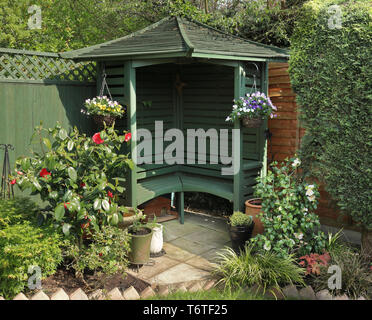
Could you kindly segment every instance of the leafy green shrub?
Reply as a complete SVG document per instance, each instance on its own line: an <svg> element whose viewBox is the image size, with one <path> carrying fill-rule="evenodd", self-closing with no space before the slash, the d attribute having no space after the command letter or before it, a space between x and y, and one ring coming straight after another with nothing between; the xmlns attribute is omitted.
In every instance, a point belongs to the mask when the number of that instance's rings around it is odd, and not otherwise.
<svg viewBox="0 0 372 320"><path fill-rule="evenodd" d="M230 222L231 226L235 227L238 226L244 226L248 227L248 226L252 225L253 219L252 221L252 216L250 216L238 211L235 211L230 218Z"/></svg>
<svg viewBox="0 0 372 320"><path fill-rule="evenodd" d="M57 124L53 129L44 129L41 125L35 128L35 135L42 143L40 154L35 152L33 157L22 157L16 161L16 174L15 181L22 190L31 189L32 194L40 194L42 200L49 202L53 212L50 216L64 235L73 234L78 237L85 235L91 230L99 231L99 226L109 223L115 226L122 218L123 209L117 205L117 194L123 193L124 189L115 178L122 175L132 164L127 155L120 153L123 143L129 141L130 135L118 135L118 132L111 127L95 134L91 138L80 134L76 127L69 133ZM46 132L46 138L42 134Z"/></svg>
<svg viewBox="0 0 372 320"><path fill-rule="evenodd" d="M24 197L16 197L13 199L8 199L0 200L0 225L11 225L22 222L25 220L33 221L35 222L40 209L31 199Z"/></svg>
<svg viewBox="0 0 372 320"><path fill-rule="evenodd" d="M28 270L30 266L38 266L40 267L43 278L54 273L58 265L62 260L62 256L60 246L60 238L52 227L37 228L27 221L12 225L0 222L0 295L10 299L25 288L29 277Z"/></svg>
<svg viewBox="0 0 372 320"><path fill-rule="evenodd" d="M341 289L329 290L334 295L340 295L345 294L352 298L356 299L362 296L368 298L372 298L372 273L369 266L369 262L365 257L355 250L348 246L342 244L330 252L331 259L328 265L336 265L340 267L342 278ZM316 290L328 289L328 280L330 275L327 271L328 267L321 267L319 275L315 277L312 281Z"/></svg>
<svg viewBox="0 0 372 320"><path fill-rule="evenodd" d="M304 162L307 173L311 174L325 182L326 189L342 210L367 229L372 229L372 197L371 193L372 153L372 129L370 121L372 109L372 69L370 65L372 58L372 14L370 0L351 1L347 0L313 0L305 4L291 42L290 72L291 84L297 96L297 102L300 107L302 125L306 129L301 148L301 157ZM336 11L330 9L330 5L338 5L341 13L340 20L340 28L331 26Z"/></svg>
<svg viewBox="0 0 372 320"><path fill-rule="evenodd" d="M250 240L261 250L272 251L283 257L294 252L299 255L304 255L312 253L322 253L326 245L326 238L324 232L315 230L321 226L317 215L313 213L317 206L317 199L319 195L316 184L308 184L297 172L301 162L298 158L288 160L279 167L274 161L271 168L263 179L257 178L258 183L255 187L255 195L262 199L262 210L260 218L264 226L264 233L256 236Z"/></svg>
<svg viewBox="0 0 372 320"><path fill-rule="evenodd" d="M104 226L98 231L93 233L88 244L78 244L74 238L65 240L63 248L64 248L64 253L65 261L68 261L67 268L72 267L75 271L76 276L84 279L84 272L89 271L97 271L108 275L113 274L119 271L124 272L129 263L128 256L130 249L130 236L127 230L123 230L113 226Z"/></svg>
<svg viewBox="0 0 372 320"><path fill-rule="evenodd" d="M226 248L218 253L219 260L213 273L221 277L221 281L230 289L247 286L250 287L256 285L261 288L265 293L267 289L274 288L278 290L284 285L293 283L304 284L303 280L304 270L296 264L294 257L289 255L284 258L277 255L273 252L269 252L255 253L252 245L244 247L246 248L239 256L235 251L230 248Z"/></svg>

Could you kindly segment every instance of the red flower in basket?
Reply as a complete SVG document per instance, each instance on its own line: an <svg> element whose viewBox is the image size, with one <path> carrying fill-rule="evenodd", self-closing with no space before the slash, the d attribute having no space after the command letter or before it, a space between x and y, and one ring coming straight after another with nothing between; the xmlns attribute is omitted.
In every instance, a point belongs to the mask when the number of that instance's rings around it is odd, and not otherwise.
<svg viewBox="0 0 372 320"><path fill-rule="evenodd" d="M101 138L100 133L100 132L96 133L95 133L92 138L93 141L97 144L101 144L105 141Z"/></svg>
<svg viewBox="0 0 372 320"><path fill-rule="evenodd" d="M40 177L45 177L49 175L51 175L51 173L46 170L48 169L44 168L40 171L40 174L39 172Z"/></svg>
<svg viewBox="0 0 372 320"><path fill-rule="evenodd" d="M124 139L125 142L127 142L131 139L132 135L131 133L126 133Z"/></svg>
<svg viewBox="0 0 372 320"><path fill-rule="evenodd" d="M10 184L12 185L16 184L16 179L12 179L14 180L11 180Z"/></svg>

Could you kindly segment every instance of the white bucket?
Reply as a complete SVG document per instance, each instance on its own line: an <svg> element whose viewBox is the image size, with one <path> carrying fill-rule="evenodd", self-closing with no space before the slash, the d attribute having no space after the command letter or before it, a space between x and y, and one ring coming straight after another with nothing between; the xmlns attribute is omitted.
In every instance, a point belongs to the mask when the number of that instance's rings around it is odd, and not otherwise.
<svg viewBox="0 0 372 320"><path fill-rule="evenodd" d="M150 251L150 253L155 254L159 253L162 250L163 246L163 225L159 224L157 224L156 227L153 228L153 234L151 242Z"/></svg>

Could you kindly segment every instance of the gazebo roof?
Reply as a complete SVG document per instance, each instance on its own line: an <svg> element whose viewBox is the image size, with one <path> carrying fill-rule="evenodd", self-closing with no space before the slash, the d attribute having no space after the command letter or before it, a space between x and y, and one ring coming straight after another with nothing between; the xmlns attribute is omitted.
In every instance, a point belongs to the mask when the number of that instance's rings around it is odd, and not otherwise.
<svg viewBox="0 0 372 320"><path fill-rule="evenodd" d="M258 60L265 59L276 60L288 59L289 55L287 51L276 47L262 44L225 33L201 23L184 18L176 17L168 17L141 30L126 36L100 44L72 51L61 53L61 57L82 60L97 60L121 58L126 59L158 58L189 57L221 59L246 60Z"/></svg>

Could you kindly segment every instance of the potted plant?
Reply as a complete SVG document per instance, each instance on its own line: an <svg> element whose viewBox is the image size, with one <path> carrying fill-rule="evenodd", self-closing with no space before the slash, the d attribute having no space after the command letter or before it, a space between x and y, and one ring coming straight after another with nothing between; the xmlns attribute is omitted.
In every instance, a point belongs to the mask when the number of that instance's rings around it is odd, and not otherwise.
<svg viewBox="0 0 372 320"><path fill-rule="evenodd" d="M103 128L103 122L105 122L107 126L112 126L116 119L122 117L125 111L123 107L116 101L111 100L106 96L98 96L92 99L87 99L85 102L85 111L83 108L81 112L88 115L92 115L94 120L99 127Z"/></svg>
<svg viewBox="0 0 372 320"><path fill-rule="evenodd" d="M253 198L245 201L245 213L248 215L252 216L254 223L255 223L254 228L252 233L252 237L254 237L258 234L262 234L264 231L264 227L262 222L260 218L260 214L262 210L262 199L258 198Z"/></svg>
<svg viewBox="0 0 372 320"><path fill-rule="evenodd" d="M225 120L234 122L237 119L242 119L243 126L251 128L256 128L260 127L264 119L277 117L274 113L277 109L272 103L269 97L262 93L258 91L253 93L249 94L234 101L233 109L229 116Z"/></svg>
<svg viewBox="0 0 372 320"><path fill-rule="evenodd" d="M131 236L130 250L129 257L129 261L133 264L139 265L146 264L150 257L150 248L153 232L153 231L149 226L144 223L145 217L144 215L137 215L137 219L133 223L132 225L128 227L128 232Z"/></svg>
<svg viewBox="0 0 372 320"><path fill-rule="evenodd" d="M153 234L150 247L150 254L157 255L160 253L163 247L163 225L160 225L162 224L156 222L156 216L154 216L154 218L152 222L148 223L148 226L153 229Z"/></svg>
<svg viewBox="0 0 372 320"><path fill-rule="evenodd" d="M254 226L254 222L251 216L245 214L239 211L235 211L230 218L228 223L230 236L232 244L232 248L233 248L235 252L239 253L240 251L244 249L245 244L251 237Z"/></svg>

